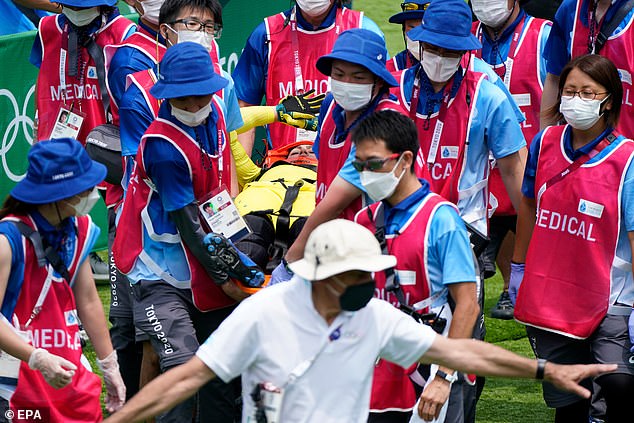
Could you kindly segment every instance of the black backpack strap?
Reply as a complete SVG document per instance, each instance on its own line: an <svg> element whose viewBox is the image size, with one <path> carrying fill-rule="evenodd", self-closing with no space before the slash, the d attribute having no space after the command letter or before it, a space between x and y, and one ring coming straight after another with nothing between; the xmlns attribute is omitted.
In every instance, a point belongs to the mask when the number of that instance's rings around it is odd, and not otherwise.
<svg viewBox="0 0 634 423"><path fill-rule="evenodd" d="M34 248L38 263L38 266L43 267L48 263L50 263L54 270L64 278L69 284L71 280L70 274L62 259L52 246L45 244L38 232L23 222L19 221L13 221L13 223L24 237L30 240Z"/></svg>
<svg viewBox="0 0 634 423"><path fill-rule="evenodd" d="M271 259L271 263L277 263L283 258L288 248L288 244L290 229L290 216L293 205L297 198L300 190L304 184L304 180L300 179L291 186L286 188L285 196L282 204L279 210L275 213L277 216L277 221L275 227L275 239L270 252Z"/></svg>
<svg viewBox="0 0 634 423"><path fill-rule="evenodd" d="M622 6L618 10L609 22L604 22L595 42L594 51L595 54L598 54L605 44L610 36L627 15L634 7L634 0L630 0Z"/></svg>

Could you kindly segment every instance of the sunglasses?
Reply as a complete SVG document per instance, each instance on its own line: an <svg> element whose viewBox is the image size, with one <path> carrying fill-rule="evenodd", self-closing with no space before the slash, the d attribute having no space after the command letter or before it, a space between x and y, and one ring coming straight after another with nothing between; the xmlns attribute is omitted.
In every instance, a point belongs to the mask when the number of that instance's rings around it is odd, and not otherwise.
<svg viewBox="0 0 634 423"><path fill-rule="evenodd" d="M425 11L429 5L430 3L423 4L419 4L411 2L403 2L405 3L401 3L401 7L402 11L413 11L420 10Z"/></svg>
<svg viewBox="0 0 634 423"><path fill-rule="evenodd" d="M356 159L352 161L352 165L356 171L360 172L364 170L375 171L382 169L386 162L396 159L400 157L400 153L395 153L385 158L376 158L365 160L366 161L356 160Z"/></svg>

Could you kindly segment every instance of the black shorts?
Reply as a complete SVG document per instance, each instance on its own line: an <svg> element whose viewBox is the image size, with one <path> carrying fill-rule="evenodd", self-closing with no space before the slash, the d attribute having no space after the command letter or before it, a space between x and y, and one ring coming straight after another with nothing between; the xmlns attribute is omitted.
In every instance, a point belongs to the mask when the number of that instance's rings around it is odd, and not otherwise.
<svg viewBox="0 0 634 423"><path fill-rule="evenodd" d="M502 243L509 231L515 233L516 229L517 219L517 215L501 216L494 215L489 220L489 242L482 256L482 265L485 278L490 278L496 273L496 260Z"/></svg>
<svg viewBox="0 0 634 423"><path fill-rule="evenodd" d="M165 371L170 368L184 363L194 356L197 349L231 312L234 306L208 312L200 312L193 303L191 289L179 289L163 281L149 281L143 280L133 285L134 302L134 325L148 336L153 348L158 355L161 371Z"/></svg>
<svg viewBox="0 0 634 423"><path fill-rule="evenodd" d="M595 363L618 364L617 373L634 375L634 354L629 352L631 346L629 338L628 325L629 315L607 315L596 330L589 338L581 340L576 339L528 326L526 328L530 342L536 356L560 364L586 364ZM552 408L559 408L576 402L581 399L574 394L558 390L551 383L543 382L543 394L546 404ZM592 390L592 381L588 379L580 383L586 388Z"/></svg>

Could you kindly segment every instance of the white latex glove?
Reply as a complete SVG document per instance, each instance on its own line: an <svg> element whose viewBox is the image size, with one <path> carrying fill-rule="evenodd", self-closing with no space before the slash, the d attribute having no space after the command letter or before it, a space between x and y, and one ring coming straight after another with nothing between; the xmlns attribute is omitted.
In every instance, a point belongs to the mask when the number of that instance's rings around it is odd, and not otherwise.
<svg viewBox="0 0 634 423"><path fill-rule="evenodd" d="M126 395L126 389L120 373L116 350L102 360L96 359L97 363L101 371L102 371L107 394L106 399L106 408L109 413L114 413L122 407L125 401Z"/></svg>
<svg viewBox="0 0 634 423"><path fill-rule="evenodd" d="M71 382L77 368L73 363L59 356L51 354L46 349L36 348L31 354L28 361L28 365L32 370L36 370L40 372L48 384L57 389L63 388Z"/></svg>

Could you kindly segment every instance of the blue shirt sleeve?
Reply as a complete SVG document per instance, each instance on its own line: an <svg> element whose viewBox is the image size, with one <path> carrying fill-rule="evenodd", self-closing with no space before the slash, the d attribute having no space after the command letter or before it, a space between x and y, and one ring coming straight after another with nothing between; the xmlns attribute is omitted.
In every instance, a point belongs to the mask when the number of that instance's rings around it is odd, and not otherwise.
<svg viewBox="0 0 634 423"><path fill-rule="evenodd" d="M476 282L476 276L473 255L465 226L455 209L448 205L441 205L432 218L428 240L429 254L430 279L440 280L443 285L464 282ZM439 279L430 277L436 272L440 272Z"/></svg>
<svg viewBox="0 0 634 423"><path fill-rule="evenodd" d="M489 82L495 85L505 95L512 110L516 117L518 123L524 122L525 118L521 110L520 110L508 89L504 84L504 82L486 62L478 58L474 58L474 71L486 74Z"/></svg>
<svg viewBox="0 0 634 423"><path fill-rule="evenodd" d="M151 68L155 68L154 62L144 54L132 47L119 47L114 55L109 66L107 78L109 91L116 104L120 106L125 90L127 75Z"/></svg>
<svg viewBox="0 0 634 423"><path fill-rule="evenodd" d="M9 275L7 286L1 308L1 312L10 322L20 292L24 276L24 258L22 244L22 236L17 228L13 223L7 222L0 222L0 234L4 235L8 241L12 252L11 269Z"/></svg>
<svg viewBox="0 0 634 423"><path fill-rule="evenodd" d="M496 159L502 158L517 152L526 145L524 137L516 117L513 105L499 89L486 81L481 82L480 94L478 97L476 106L478 111L486 111L485 132L484 134L488 148ZM476 125L472 125L471 131L473 131Z"/></svg>
<svg viewBox="0 0 634 423"><path fill-rule="evenodd" d="M194 201L195 197L193 190L193 185L188 165L186 161L178 150L168 141L158 138L150 138L146 144L145 149L146 170L149 177L155 186L161 200L162 205L165 211L169 212L181 209Z"/></svg>
<svg viewBox="0 0 634 423"><path fill-rule="evenodd" d="M622 192L622 207L624 223L627 231L634 231L634 166L631 161L627 169Z"/></svg>
<svg viewBox="0 0 634 423"><path fill-rule="evenodd" d="M521 191L524 197L533 199L535 196L535 179L538 161L539 159L539 154L543 131L540 131L533 139L530 145L527 158L523 180Z"/></svg>
<svg viewBox="0 0 634 423"><path fill-rule="evenodd" d="M547 72L558 76L563 68L570 59L571 53L569 49L570 41L570 34L574 25L576 0L564 0L557 11L553 23L543 55L547 62Z"/></svg>
<svg viewBox="0 0 634 423"><path fill-rule="evenodd" d="M361 23L361 28L369 30L377 34L382 38L385 39L385 38L384 34L376 23L371 19L364 14Z"/></svg>
<svg viewBox="0 0 634 423"><path fill-rule="evenodd" d="M35 67L39 68L41 67L43 50L40 37L38 32L35 37L32 48L29 58L30 63L34 65Z"/></svg>
<svg viewBox="0 0 634 423"><path fill-rule="evenodd" d="M255 29L249 37L244 48L232 75L235 82L236 94L238 99L252 105L260 105L265 93L265 82L267 78L268 50L266 42L267 38L265 25L262 21Z"/></svg>
<svg viewBox="0 0 634 423"><path fill-rule="evenodd" d="M226 124L228 132L236 130L244 125L239 106L233 78L226 71L222 71L222 76L228 80L229 84L224 89L224 103L226 107L225 115L226 117Z"/></svg>
<svg viewBox="0 0 634 423"><path fill-rule="evenodd" d="M152 110L149 109L142 93L136 85L132 84L126 91L123 96L119 110L120 114L121 145L123 156L135 156L142 136L153 121L155 117Z"/></svg>
<svg viewBox="0 0 634 423"><path fill-rule="evenodd" d="M539 63L540 69L539 73L542 86L542 88L546 78L547 72L547 61L545 56L546 46L552 28L552 24L548 24L544 25L542 33L539 42Z"/></svg>
<svg viewBox="0 0 634 423"><path fill-rule="evenodd" d="M353 143L350 152L343 166L339 171L338 175L346 181L361 191L366 192L360 180L360 173L352 166L352 162L355 158L356 152L356 147Z"/></svg>

